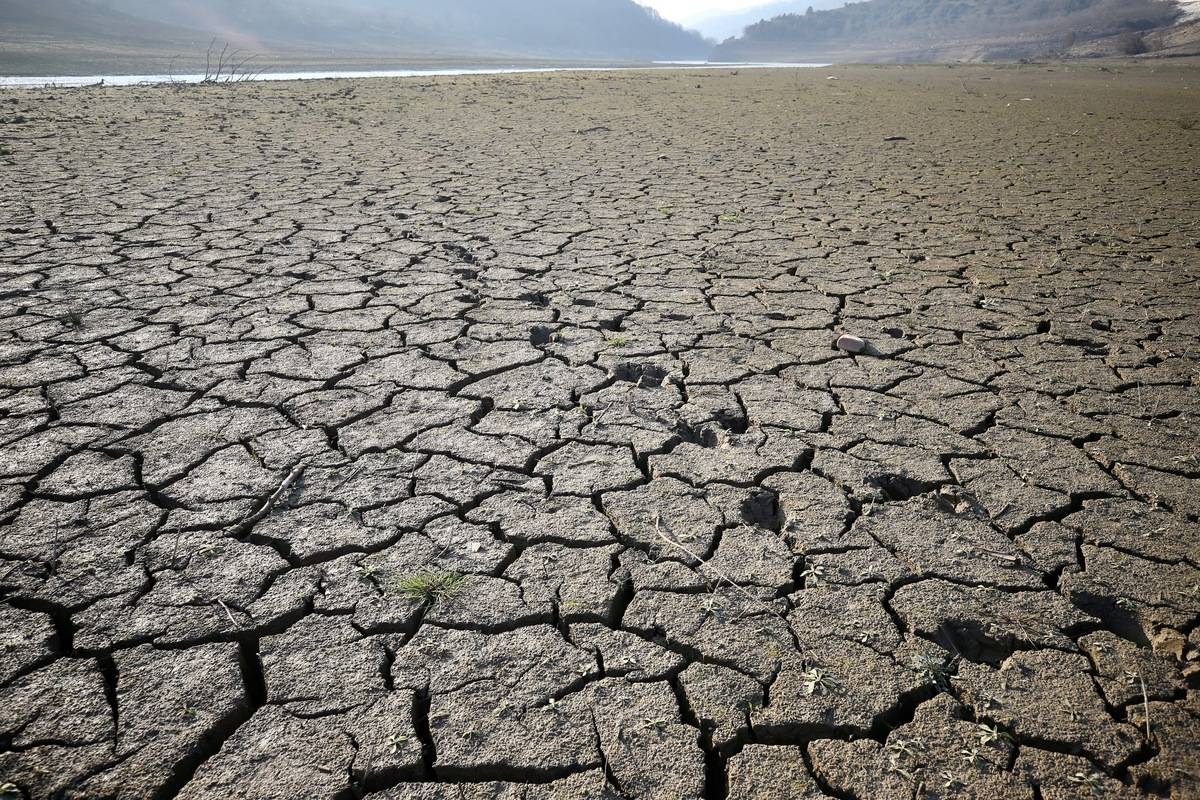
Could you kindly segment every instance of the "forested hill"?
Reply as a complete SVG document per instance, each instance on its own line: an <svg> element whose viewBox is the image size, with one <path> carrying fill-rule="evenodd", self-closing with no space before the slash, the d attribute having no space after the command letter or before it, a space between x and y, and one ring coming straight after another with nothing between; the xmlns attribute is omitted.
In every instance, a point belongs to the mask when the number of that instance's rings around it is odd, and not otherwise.
<svg viewBox="0 0 1200 800"><path fill-rule="evenodd" d="M688 22L689 26L718 41L741 34L746 27L758 21L790 13L804 13L808 7L814 7L819 10L835 8L845 5L846 0L775 0L771 2L736 11L724 11L693 17Z"/></svg>
<svg viewBox="0 0 1200 800"><path fill-rule="evenodd" d="M701 37L665 20L631 0L353 0L0 0L0 39L21 36L68 43L100 37L152 39L156 33L175 42L191 40L207 42L207 36L258 49L309 47L353 53L473 55L595 59L647 59L704 58L711 46Z"/></svg>
<svg viewBox="0 0 1200 800"><path fill-rule="evenodd" d="M1169 24L1181 15L1174 0L865 0L836 9L802 14L786 14L749 26L742 37L724 43L716 52L720 58L814 58L834 55L843 60L857 52L865 57L893 58L907 52L916 57L948 48L994 50L1002 58L1006 51L1017 57L1050 45L1150 29Z"/></svg>

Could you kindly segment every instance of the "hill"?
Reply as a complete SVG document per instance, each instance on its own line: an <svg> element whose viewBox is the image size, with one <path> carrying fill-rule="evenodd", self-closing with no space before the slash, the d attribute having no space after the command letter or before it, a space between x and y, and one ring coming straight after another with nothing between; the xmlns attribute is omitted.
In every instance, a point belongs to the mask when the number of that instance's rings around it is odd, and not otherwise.
<svg viewBox="0 0 1200 800"><path fill-rule="evenodd" d="M439 57L610 60L692 59L706 57L712 44L631 0L409 0L87 0L0 0L0 70L18 53L40 54L46 63L53 63L54 52L40 53L39 46L53 46L61 58L83 50L94 55L110 52L129 58L141 52L147 60L160 59L169 49L182 56L202 55L212 37L265 55L301 58L306 52L348 61Z"/></svg>
<svg viewBox="0 0 1200 800"><path fill-rule="evenodd" d="M740 35L746 27L760 21L789 13L804 13L810 6L817 10L825 10L840 7L846 4L846 0L782 0L752 7L739 11L697 15L684 20L686 26L719 41Z"/></svg>
<svg viewBox="0 0 1200 800"><path fill-rule="evenodd" d="M836 9L803 14L787 14L749 26L741 37L721 44L713 57L725 60L771 60L792 59L852 61L886 60L921 61L968 59L1013 59L1062 52L1084 41L1097 40L1170 25L1182 16L1176 0L865 0Z"/></svg>

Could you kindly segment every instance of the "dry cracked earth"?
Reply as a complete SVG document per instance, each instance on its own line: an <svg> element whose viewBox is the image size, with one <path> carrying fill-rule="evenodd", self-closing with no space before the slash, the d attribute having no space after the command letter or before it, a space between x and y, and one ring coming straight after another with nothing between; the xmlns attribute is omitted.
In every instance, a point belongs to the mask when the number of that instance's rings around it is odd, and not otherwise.
<svg viewBox="0 0 1200 800"><path fill-rule="evenodd" d="M1002 800L1200 796L1200 218L1200 70L1042 66L603 74L10 92L0 95L0 790L2 798L351 798L437 800L620 798L982 798ZM833 347L842 331L867 340L856 356Z"/></svg>

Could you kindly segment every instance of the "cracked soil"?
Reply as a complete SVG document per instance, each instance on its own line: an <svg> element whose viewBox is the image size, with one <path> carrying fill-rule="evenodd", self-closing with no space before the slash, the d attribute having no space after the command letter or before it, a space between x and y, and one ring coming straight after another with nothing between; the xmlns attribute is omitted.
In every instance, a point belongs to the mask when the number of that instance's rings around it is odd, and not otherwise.
<svg viewBox="0 0 1200 800"><path fill-rule="evenodd" d="M1200 797L1200 148L1197 67L1009 66L578 74L2 92L0 104L0 797L380 800L1066 798ZM833 346L843 332L867 342L857 355Z"/></svg>

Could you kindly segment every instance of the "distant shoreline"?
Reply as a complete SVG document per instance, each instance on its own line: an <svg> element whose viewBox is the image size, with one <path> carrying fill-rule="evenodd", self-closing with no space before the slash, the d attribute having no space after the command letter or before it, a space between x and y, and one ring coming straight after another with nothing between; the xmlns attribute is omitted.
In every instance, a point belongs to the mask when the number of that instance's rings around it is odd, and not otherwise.
<svg viewBox="0 0 1200 800"><path fill-rule="evenodd" d="M208 41L183 43L166 42L149 45L142 43L115 44L7 37L0 30L0 76L21 77L49 76L80 77L103 75L123 75L192 74L205 72ZM238 62L248 55L247 67L266 72L336 71L389 71L462 69L630 66L650 62L616 58L527 57L516 53L458 53L414 52L399 54L372 51L356 52L337 50L265 50L239 53Z"/></svg>
<svg viewBox="0 0 1200 800"><path fill-rule="evenodd" d="M215 82L238 82L242 80L260 82L381 78L437 77L473 75L489 75L648 70L697 70L730 68L737 69L802 69L829 66L821 63L657 61L612 65L581 66L568 64L546 65L437 67L404 69L312 70L266 72L236 76ZM152 74L54 75L32 76L24 75L0 76L0 88L31 88L64 87L160 85L173 83L193 85L205 82L205 73L171 74Z"/></svg>

